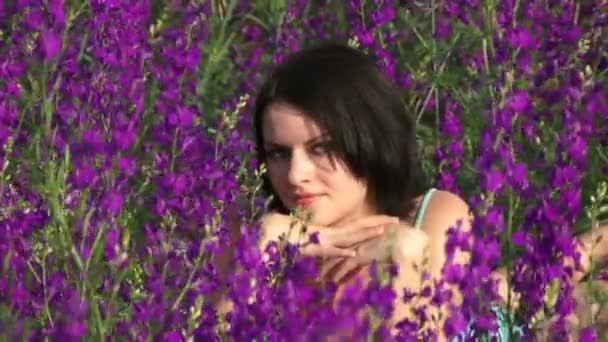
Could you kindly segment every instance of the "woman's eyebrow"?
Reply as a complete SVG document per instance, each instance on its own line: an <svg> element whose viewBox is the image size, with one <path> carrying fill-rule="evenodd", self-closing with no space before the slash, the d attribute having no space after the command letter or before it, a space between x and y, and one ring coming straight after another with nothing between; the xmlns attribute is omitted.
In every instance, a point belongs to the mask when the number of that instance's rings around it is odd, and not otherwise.
<svg viewBox="0 0 608 342"><path fill-rule="evenodd" d="M269 147L284 148L288 148L288 146L280 143L269 140L265 140L267 141L264 141L264 145ZM305 142L305 145L309 145L317 142L323 140L327 139L328 135L320 135L315 137L314 137Z"/></svg>

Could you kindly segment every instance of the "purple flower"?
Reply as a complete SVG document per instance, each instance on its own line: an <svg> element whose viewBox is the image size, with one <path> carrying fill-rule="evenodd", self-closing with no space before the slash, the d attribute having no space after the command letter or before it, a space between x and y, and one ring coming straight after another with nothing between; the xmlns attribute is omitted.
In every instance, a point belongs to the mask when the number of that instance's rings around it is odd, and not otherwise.
<svg viewBox="0 0 608 342"><path fill-rule="evenodd" d="M521 113L525 111L529 107L531 102L529 96L525 91L517 90L512 94L507 101L507 107L511 110L517 113Z"/></svg>
<svg viewBox="0 0 608 342"><path fill-rule="evenodd" d="M388 319L393 311L393 303L396 295L391 286L386 286L382 287L378 284L374 284L367 289L367 303L373 306L377 311L384 319Z"/></svg>
<svg viewBox="0 0 608 342"><path fill-rule="evenodd" d="M524 247L527 243L527 235L525 232L521 231L518 231L513 233L511 238L513 243L518 246Z"/></svg>
<svg viewBox="0 0 608 342"><path fill-rule="evenodd" d="M163 340L171 342L179 342L184 341L184 340L179 332L175 331L170 331L172 332L168 332L163 335Z"/></svg>
<svg viewBox="0 0 608 342"><path fill-rule="evenodd" d="M112 137L118 147L122 150L129 150L135 142L136 138L136 133L130 127L123 130L117 128L113 128Z"/></svg>
<svg viewBox="0 0 608 342"><path fill-rule="evenodd" d="M310 243L317 244L319 244L319 232L315 232L310 235L310 240L309 238Z"/></svg>
<svg viewBox="0 0 608 342"><path fill-rule="evenodd" d="M54 18L55 25L59 26L59 27L63 26L65 22L65 18L64 1L62 0L49 0L48 3L49 12L51 13L53 20Z"/></svg>
<svg viewBox="0 0 608 342"><path fill-rule="evenodd" d="M468 322L466 318L457 310L452 305L450 308L450 313L444 325L443 330L446 336L447 337L451 337L458 336L462 333L465 332L468 326Z"/></svg>
<svg viewBox="0 0 608 342"><path fill-rule="evenodd" d="M439 19L436 24L437 25L436 27L435 38L440 39L438 40L444 39L448 37L452 34L452 27L451 23L447 20L441 19Z"/></svg>
<svg viewBox="0 0 608 342"><path fill-rule="evenodd" d="M119 168L123 171L124 171L127 176L132 176L135 174L136 168L136 162L134 158L132 157L126 156L122 156L119 161Z"/></svg>
<svg viewBox="0 0 608 342"><path fill-rule="evenodd" d="M112 216L116 216L121 210L123 205L123 195L117 192L110 192L105 195L103 202L103 205L108 211Z"/></svg>
<svg viewBox="0 0 608 342"><path fill-rule="evenodd" d="M519 25L513 29L508 31L506 35L507 39L514 48L529 49L534 49L537 45L534 35L523 25Z"/></svg>
<svg viewBox="0 0 608 342"><path fill-rule="evenodd" d="M190 108L186 107L179 107L177 110L177 115L179 118L179 122L181 126L186 127L190 127L192 124L193 116L193 112Z"/></svg>
<svg viewBox="0 0 608 342"><path fill-rule="evenodd" d="M489 21L477 0L447 0L429 17L425 3L401 1L400 8L387 1L316 2L311 8L306 0L293 0L267 14L244 0L237 1L227 33L234 39L225 56L210 50L207 38L217 39L217 27L209 25L212 7L209 1L185 3L174 0L158 12L145 2L90 1L66 30L66 13L77 14L72 2L20 0L8 7L0 1L0 30L8 35L0 44L0 174L0 258L8 263L7 273L0 274L0 296L11 304L10 322L0 322L27 339L91 339L99 335L96 309L108 329L124 340L169 339L201 339L321 340L342 332L353 339L388 338L390 328L386 323L377 328L371 320L357 314L371 305L386 317L396 296L410 302L417 296L431 296L431 306L446 305L452 293L444 285L455 285L464 300L459 307L449 304L449 316L443 331L450 336L459 336L475 318L471 340L494 328L490 304L498 300L495 281L489 276L499 261L509 261L512 288L523 298L517 314L525 323L543 306L544 290L553 279L560 279L553 330L557 338L566 336L565 319L575 306L568 280L573 268L563 266L565 257L577 258L570 232L577 221L600 174L598 147L606 133L597 124L607 122L606 85L598 76L607 64L602 26L606 21L600 4L520 2L516 12L514 0L497 1L495 22ZM435 186L461 194L470 203L475 215L472 232L464 233L459 222L449 231L443 277L416 294L406 289L398 294L374 280L342 290L332 283L311 286L318 275L316 260L299 256L296 246L275 244L262 253L257 247L258 229L243 225L239 241L226 229L232 217L220 209L257 186L245 171L259 167L250 137L252 100L245 101L232 130L214 115L218 108L229 113L239 108L238 94L253 94L273 61L280 61L311 40L357 37L362 48L376 58L381 70L404 89L404 102L421 121L422 156L435 152L434 158L422 164L436 177ZM60 213L71 228L59 235L75 244L57 248L52 231L56 210L47 204L49 190L44 165L62 161L69 146L68 184L59 184ZM423 321L431 319L420 305L414 309L415 318L398 323L398 340L432 340L437 332L420 330ZM217 289L226 289L235 306L224 318L206 300ZM127 254L126 268L96 264L94 245L103 248L103 262ZM240 211L242 223L264 206L264 197L244 198L256 207ZM42 97L51 105L50 135L41 128ZM26 322L46 322L47 301L54 324L25 332ZM239 269L227 276L210 261L230 257L228 269ZM471 264L455 264L454 257L460 249L472 255ZM90 262L88 275L75 265L77 256ZM46 283L41 285L40 252L45 255ZM54 64L43 78L39 73L41 60ZM44 59L31 55L32 38L39 39L36 48ZM203 306L193 327L190 319L203 298ZM102 226L107 233L99 246L94 244ZM430 61L428 38L436 40ZM219 332L219 321L228 321L228 330ZM482 51L480 37L486 37L488 50ZM96 305L92 316L87 306L93 299ZM196 76L206 67L205 83ZM122 308L132 308L132 315L123 316ZM340 293L336 308L329 304ZM516 252L501 256L501 248ZM134 243L121 245L129 235ZM317 234L309 242L319 243Z"/></svg>
<svg viewBox="0 0 608 342"><path fill-rule="evenodd" d="M593 342L597 341L597 335L594 327L587 327L583 329L582 329L579 336L579 341L584 342Z"/></svg>
<svg viewBox="0 0 608 342"><path fill-rule="evenodd" d="M62 45L62 39L61 35L52 30L48 29L42 32L40 37L45 61L50 61L60 52Z"/></svg>
<svg viewBox="0 0 608 342"><path fill-rule="evenodd" d="M95 177L95 169L89 166L81 166L74 169L72 178L73 182L76 187L81 189L86 187L90 185Z"/></svg>
<svg viewBox="0 0 608 342"><path fill-rule="evenodd" d="M106 239L105 243L104 254L107 260L112 260L116 257L119 247L120 233L117 227L113 227L108 230L106 235Z"/></svg>
<svg viewBox="0 0 608 342"><path fill-rule="evenodd" d="M392 6L388 5L386 5L371 13L371 17L372 25L375 26L379 26L391 21L395 18L396 14L395 10Z"/></svg>
<svg viewBox="0 0 608 342"><path fill-rule="evenodd" d="M486 173L483 182L484 186L488 191L492 192L496 192L500 190L503 186L505 182L505 178L501 170L497 169L498 168L493 168Z"/></svg>
<svg viewBox="0 0 608 342"><path fill-rule="evenodd" d="M30 9L25 16L25 20L30 29L34 30L39 28L41 26L43 19L43 14L42 9L38 8L35 7Z"/></svg>

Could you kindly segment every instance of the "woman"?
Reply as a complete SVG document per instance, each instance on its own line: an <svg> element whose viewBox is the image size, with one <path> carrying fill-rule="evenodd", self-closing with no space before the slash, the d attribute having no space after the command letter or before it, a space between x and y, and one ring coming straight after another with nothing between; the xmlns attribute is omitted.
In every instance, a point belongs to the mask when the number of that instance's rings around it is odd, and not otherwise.
<svg viewBox="0 0 608 342"><path fill-rule="evenodd" d="M446 230L462 218L464 230L469 228L469 208L463 200L454 194L429 188L420 167L415 137L415 121L404 108L400 91L379 69L372 58L345 45L329 43L295 54L285 63L278 67L262 88L257 100L254 120L258 157L266 163L267 171L262 188L273 198L270 207L272 213L263 218L264 241L275 240L289 225L285 216L293 209L303 209L311 213L311 230L318 233L319 245L310 244L303 250L304 254L334 258L323 265L325 269L339 268L330 277L343 287L345 276L355 274L366 275L367 269L363 266L373 261L398 264L400 272L392 284L397 294L405 287L415 291L421 287L421 274L424 258L428 257L426 268L432 277L439 277L445 258ZM397 299L395 306L394 323L408 316L409 308ZM463 255L458 255L456 262L466 262Z"/></svg>
<svg viewBox="0 0 608 342"><path fill-rule="evenodd" d="M270 213L262 218L263 244L291 231L290 241L305 242L315 236L319 243L303 245L301 253L323 258L324 278L335 281L342 289L355 274L370 279L365 266L374 261L399 265L399 272L392 284L397 294L405 287L417 291L421 286L420 270L427 270L434 279L439 277L446 258L444 248L448 229L461 219L464 231L470 229L469 207L461 198L450 192L436 190L429 187L420 168L415 138L415 120L407 112L401 101L401 92L379 69L372 58L342 44L328 43L297 53L277 68L262 88L256 103L254 121L258 158L266 163L267 170L263 185L266 195L271 196ZM311 214L308 221L306 234L297 234L300 229L290 229L291 218L286 215L294 209ZM392 321L396 322L410 315L410 309L400 300L396 300ZM459 253L453 261L466 264L467 256ZM500 290L507 292L504 281ZM454 301L461 301L456 291Z"/></svg>

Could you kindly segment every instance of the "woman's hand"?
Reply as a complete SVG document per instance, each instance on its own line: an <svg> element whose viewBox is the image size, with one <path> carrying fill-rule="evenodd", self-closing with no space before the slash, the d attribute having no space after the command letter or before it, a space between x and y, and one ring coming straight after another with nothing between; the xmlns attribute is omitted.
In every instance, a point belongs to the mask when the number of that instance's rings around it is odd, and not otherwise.
<svg viewBox="0 0 608 342"><path fill-rule="evenodd" d="M348 276L361 267L368 265L375 261L380 265L392 264L398 267L398 273L392 280L391 286L396 295L394 303L394 310L390 319L392 325L406 318L411 319L416 319L412 313L417 304L417 300L405 303L402 296L405 287L416 294L421 290L423 283L423 274L427 268L427 261L430 257L429 238L425 232L414 228L404 223L389 225L383 234L362 243L356 246L357 255L353 257L334 258L324 265L322 276L338 283L343 282Z"/></svg>
<svg viewBox="0 0 608 342"><path fill-rule="evenodd" d="M334 258L325 265L323 272L323 276L331 274L331 279L336 282L339 282L352 272L361 267L370 264L375 261L380 264L389 263L396 264L400 269L400 275L406 269L411 270L412 265L416 265L416 267L421 267L428 252L428 246L429 240L427 235L423 232L403 223L389 225L385 230L384 233L361 243L355 247L356 255L351 257Z"/></svg>
<svg viewBox="0 0 608 342"><path fill-rule="evenodd" d="M327 227L315 225L308 225L304 226L303 222L289 216L280 214L268 214L262 220L262 229L263 233L262 248L270 241L278 241L280 236L286 236L288 242L301 245L300 251L303 255L326 258L347 257L355 256L359 245L384 234L386 226L399 222L399 218L383 215L375 215L362 218L337 227Z"/></svg>

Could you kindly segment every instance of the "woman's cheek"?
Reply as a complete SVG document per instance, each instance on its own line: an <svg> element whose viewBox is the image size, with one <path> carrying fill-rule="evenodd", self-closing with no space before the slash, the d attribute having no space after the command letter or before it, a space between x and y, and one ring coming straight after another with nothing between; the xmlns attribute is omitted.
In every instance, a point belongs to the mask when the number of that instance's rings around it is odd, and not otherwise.
<svg viewBox="0 0 608 342"><path fill-rule="evenodd" d="M272 187L279 197L280 200L283 201L285 200L285 178L282 174L280 170L275 169L277 168L270 169L269 167L268 174L268 178L270 181Z"/></svg>

